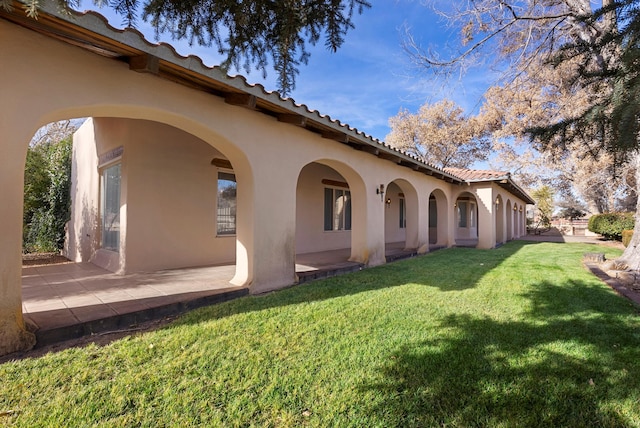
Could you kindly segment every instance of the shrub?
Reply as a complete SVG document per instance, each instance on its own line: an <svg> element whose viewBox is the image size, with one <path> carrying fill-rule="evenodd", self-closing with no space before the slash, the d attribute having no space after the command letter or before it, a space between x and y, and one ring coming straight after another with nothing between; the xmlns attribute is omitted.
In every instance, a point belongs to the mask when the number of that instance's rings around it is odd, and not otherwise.
<svg viewBox="0 0 640 428"><path fill-rule="evenodd" d="M629 244L632 238L633 234L633 230L623 230L622 233L622 242L625 247L627 247Z"/></svg>
<svg viewBox="0 0 640 428"><path fill-rule="evenodd" d="M592 216L589 220L588 227L590 231L601 235L607 239L621 240L623 230L632 230L634 227L634 213L607 213Z"/></svg>

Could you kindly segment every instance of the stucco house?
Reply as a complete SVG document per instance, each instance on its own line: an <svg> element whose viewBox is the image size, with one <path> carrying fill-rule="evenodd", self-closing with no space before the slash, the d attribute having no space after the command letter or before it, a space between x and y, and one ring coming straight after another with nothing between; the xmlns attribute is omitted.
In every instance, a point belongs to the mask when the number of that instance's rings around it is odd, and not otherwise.
<svg viewBox="0 0 640 428"><path fill-rule="evenodd" d="M91 262L122 275L163 269L235 263L233 284L248 287L252 293L262 293L296 283L295 261L298 254L348 249L350 259L371 267L385 263L385 247L392 244L421 252L459 245L490 248L526 234L526 205L534 202L505 172L438 169L323 114L236 77L226 76L218 67L208 68L196 57L181 57L170 45L149 43L135 30L114 30L102 16L92 12L67 15L58 11L55 2L43 1L38 21L27 17L17 6L13 11L0 10L0 53L10 61L2 61L0 136L0 181L3 199L0 213L0 355L29 347L34 340L24 327L21 304L21 264L23 179L27 146L36 129L48 123L69 118L90 117L74 136L72 183L73 207L65 253L73 261Z"/></svg>

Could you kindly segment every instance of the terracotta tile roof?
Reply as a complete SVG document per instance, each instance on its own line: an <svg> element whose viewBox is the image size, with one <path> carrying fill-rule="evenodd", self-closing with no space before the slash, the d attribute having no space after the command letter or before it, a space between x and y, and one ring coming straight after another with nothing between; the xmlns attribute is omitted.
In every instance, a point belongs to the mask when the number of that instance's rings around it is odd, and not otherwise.
<svg viewBox="0 0 640 428"><path fill-rule="evenodd" d="M509 178L511 174L507 172L484 170L473 170L457 168L444 168L445 171L449 173L465 180L466 181L478 181L495 180Z"/></svg>

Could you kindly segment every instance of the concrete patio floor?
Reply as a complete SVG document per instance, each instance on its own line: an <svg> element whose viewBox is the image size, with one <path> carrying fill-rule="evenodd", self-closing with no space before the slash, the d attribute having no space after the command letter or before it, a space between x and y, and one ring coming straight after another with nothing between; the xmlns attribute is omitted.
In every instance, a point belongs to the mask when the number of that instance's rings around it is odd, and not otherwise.
<svg viewBox="0 0 640 428"><path fill-rule="evenodd" d="M35 332L39 346L92 334L129 328L143 322L179 314L195 308L217 303L250 294L247 288L231 286L229 282L235 273L235 265L227 265L169 270L143 274L117 275L89 263L68 263L23 267L22 275L23 313L29 328ZM296 256L296 272L301 283L362 269L362 264L348 261L350 249L304 254ZM405 250L402 243L387 244L386 255L389 261L416 255L414 250Z"/></svg>

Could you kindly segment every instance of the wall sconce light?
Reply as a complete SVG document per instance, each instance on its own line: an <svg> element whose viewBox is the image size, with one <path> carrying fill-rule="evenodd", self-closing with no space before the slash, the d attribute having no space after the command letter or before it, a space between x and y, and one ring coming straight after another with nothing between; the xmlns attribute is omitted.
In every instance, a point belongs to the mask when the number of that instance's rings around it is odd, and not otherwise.
<svg viewBox="0 0 640 428"><path fill-rule="evenodd" d="M457 203L458 202L454 203L454 208L457 208Z"/></svg>
<svg viewBox="0 0 640 428"><path fill-rule="evenodd" d="M495 201L496 206L497 205L500 205L500 200L498 196Z"/></svg>
<svg viewBox="0 0 640 428"><path fill-rule="evenodd" d="M517 211L517 207L515 205L513 209L515 211Z"/></svg>
<svg viewBox="0 0 640 428"><path fill-rule="evenodd" d="M519 212L523 212L523 208L521 207L520 206Z"/></svg>
<svg viewBox="0 0 640 428"><path fill-rule="evenodd" d="M376 194L379 194L381 198L381 201L384 201L384 184L380 184L378 188L376 188Z"/></svg>
<svg viewBox="0 0 640 428"><path fill-rule="evenodd" d="M390 206L391 204L391 198L387 198L386 201L387 206Z"/></svg>

